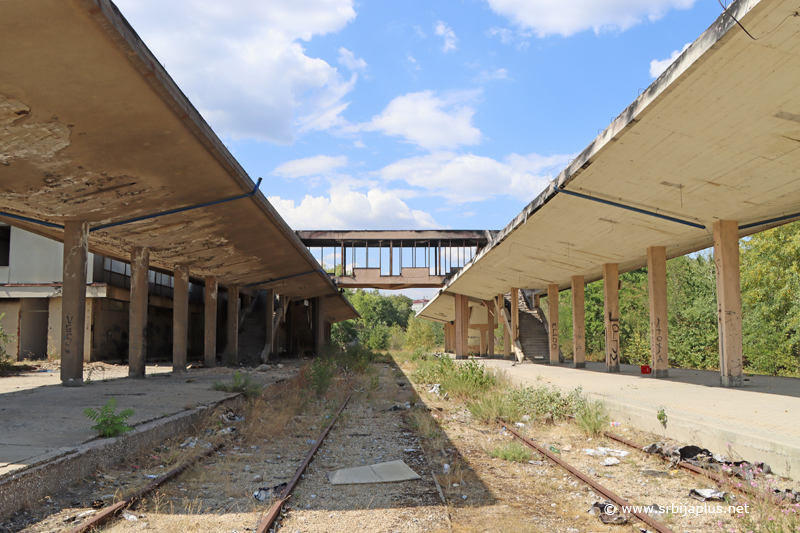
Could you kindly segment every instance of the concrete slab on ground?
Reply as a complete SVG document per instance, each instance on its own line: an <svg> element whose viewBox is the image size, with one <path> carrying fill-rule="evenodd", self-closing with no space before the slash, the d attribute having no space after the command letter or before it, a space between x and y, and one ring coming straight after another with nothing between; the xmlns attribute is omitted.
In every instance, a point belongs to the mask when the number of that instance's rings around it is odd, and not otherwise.
<svg viewBox="0 0 800 533"><path fill-rule="evenodd" d="M203 405L214 404L234 394L210 389L214 381L230 381L234 368L193 369L181 374L171 374L171 367L147 367L148 376L145 380L127 378L128 368L124 366L104 365L104 371L93 370L91 383L80 387L61 387L58 372L38 372L0 379L0 477L67 453L77 446L95 438L97 434L90 428L94 423L83 414L86 407L99 408L115 397L119 410L131 408L136 412L127 422L131 425L138 425ZM288 366L280 370L273 366L270 371L251 373L260 381L271 383L290 375L294 370Z"/></svg>
<svg viewBox="0 0 800 533"><path fill-rule="evenodd" d="M589 397L604 401L613 420L685 443L702 446L714 452L751 461L764 461L778 474L800 480L800 426L797 422L800 411L800 379L763 376L748 376L743 389L722 388L719 384L719 372L670 368L670 379L658 379L641 374L638 366L622 365L620 373L605 373L605 364L588 362L586 370L567 367L527 364L512 366L512 361L484 360L485 366L507 371L513 382L527 386L547 384L567 391L580 386ZM662 427L656 417L660 405L664 407L668 419L666 428Z"/></svg>
<svg viewBox="0 0 800 533"><path fill-rule="evenodd" d="M365 466L342 469L335 471L330 475L329 480L332 485L353 484L363 484L397 482L418 479L421 477L416 473L405 463L401 460L396 460L388 462Z"/></svg>

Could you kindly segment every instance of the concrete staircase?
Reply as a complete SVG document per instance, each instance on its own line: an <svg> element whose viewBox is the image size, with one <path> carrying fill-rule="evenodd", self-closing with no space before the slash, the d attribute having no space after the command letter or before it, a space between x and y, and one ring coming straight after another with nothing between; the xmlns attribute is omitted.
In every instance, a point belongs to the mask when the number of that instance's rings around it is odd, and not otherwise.
<svg viewBox="0 0 800 533"><path fill-rule="evenodd" d="M260 357L266 343L266 314L267 304L266 291L263 290L258 292L252 305L249 312L246 312L240 324L238 340L238 362L246 366L256 366L260 364Z"/></svg>
<svg viewBox="0 0 800 533"><path fill-rule="evenodd" d="M548 334L538 310L531 310L527 300L523 295L521 290L519 293L519 339L525 358L531 362L549 364L549 343Z"/></svg>

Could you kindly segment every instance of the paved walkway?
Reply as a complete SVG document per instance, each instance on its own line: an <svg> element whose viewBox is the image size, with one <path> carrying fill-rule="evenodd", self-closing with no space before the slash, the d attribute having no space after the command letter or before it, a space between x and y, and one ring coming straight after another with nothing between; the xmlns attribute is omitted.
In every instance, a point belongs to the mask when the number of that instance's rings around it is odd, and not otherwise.
<svg viewBox="0 0 800 533"><path fill-rule="evenodd" d="M603 363L587 363L587 369L575 369L568 367L527 364L512 366L510 361L486 360L485 365L507 370L514 382L529 385L546 383L567 390L580 386L591 397L603 400L614 420L686 443L696 444L725 455L766 462L779 474L800 480L800 379L759 376L748 376L743 389L730 389L719 387L719 372L694 370L670 369L671 378L661 380L639 374L639 366L623 365L620 374L606 374ZM664 406L668 419L666 430L658 423L656 416L659 406Z"/></svg>
<svg viewBox="0 0 800 533"><path fill-rule="evenodd" d="M107 367L92 371L90 384L80 387L61 387L58 372L38 372L0 379L0 476L61 455L77 446L94 438L93 423L82 413L86 407L98 408L104 406L111 397L116 399L118 409L134 408L135 413L127 422L132 425L139 424L203 405L215 403L232 394L210 389L213 381L230 381L233 369L224 368L191 370L179 375L171 374L171 367L147 366L147 379L135 380L127 378L127 366ZM292 370L274 368L270 371L253 373L266 383L285 377ZM85 370L84 381L89 376Z"/></svg>

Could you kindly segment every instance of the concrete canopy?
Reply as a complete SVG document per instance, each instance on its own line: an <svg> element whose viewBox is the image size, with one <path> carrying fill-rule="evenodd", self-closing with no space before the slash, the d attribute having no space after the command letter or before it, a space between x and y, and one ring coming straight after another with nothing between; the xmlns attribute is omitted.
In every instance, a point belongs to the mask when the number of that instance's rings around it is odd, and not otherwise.
<svg viewBox="0 0 800 533"><path fill-rule="evenodd" d="M483 299L517 288L545 289L549 283L569 289L571 276L584 275L586 283L602 278L602 264L617 263L621 273L645 266L647 247L666 246L668 259L712 246L712 224L718 220L738 221L741 237L800 218L800 173L800 20L797 3L785 0L737 0L658 79L627 108L538 196L418 314L439 321L453 320L452 293ZM558 192L555 187L678 219L696 227ZM785 220L757 224L780 216Z"/></svg>
<svg viewBox="0 0 800 533"><path fill-rule="evenodd" d="M6 217L2 220L47 237L63 241L63 231L57 227L68 221L88 221L93 227L249 193L255 185L110 0L5 0L0 2L0 50L4 50L0 77L0 211L56 224L51 228ZM216 275L222 285L275 289L278 293L294 298L330 297L326 307L329 322L358 316L327 275L261 192L246 198L91 232L88 246L93 253L128 261L132 245L149 247L151 267L172 271L176 264L187 264L193 277Z"/></svg>

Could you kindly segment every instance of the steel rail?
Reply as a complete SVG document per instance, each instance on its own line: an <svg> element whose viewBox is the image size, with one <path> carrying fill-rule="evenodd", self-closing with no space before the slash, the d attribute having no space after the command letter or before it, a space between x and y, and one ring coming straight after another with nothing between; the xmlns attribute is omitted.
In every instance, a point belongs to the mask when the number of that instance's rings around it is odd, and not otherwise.
<svg viewBox="0 0 800 533"><path fill-rule="evenodd" d="M94 516L71 529L66 533L80 533L99 526L112 519L121 511L157 488L180 474L200 460L209 456L224 447L224 442L211 448L189 460L180 466L170 471L143 488L135 492L119 502L105 509Z"/></svg>
<svg viewBox="0 0 800 533"><path fill-rule="evenodd" d="M511 428L504 428L519 440L539 453L559 465L581 481L592 487L594 491L600 494L615 504L619 509L621 513L624 507L630 510L628 512L646 524L652 527L659 533L674 533L671 529L646 514L634 510L634 506L626 500L605 487L596 482L555 455L548 450L538 445Z"/></svg>
<svg viewBox="0 0 800 533"><path fill-rule="evenodd" d="M343 402L339 409L333 417L330 423L318 438L316 444L311 448L291 479L283 490L278 498L272 505L264 516L256 529L256 533L266 533L273 524L279 515L282 508L288 499L291 492L300 479L306 468L328 434L337 421L338 417L344 409L352 395L352 391Z"/></svg>

